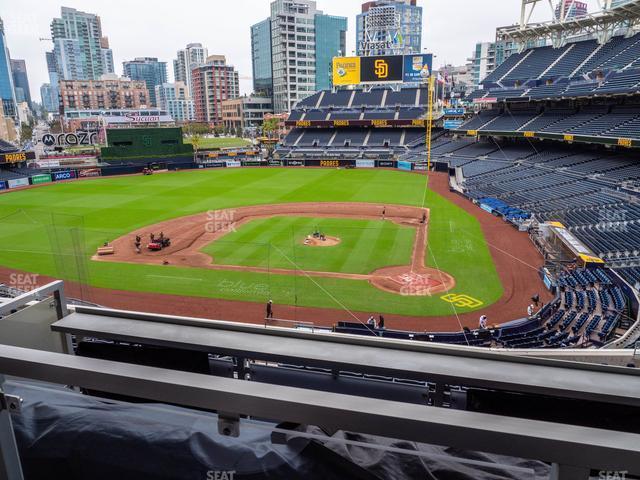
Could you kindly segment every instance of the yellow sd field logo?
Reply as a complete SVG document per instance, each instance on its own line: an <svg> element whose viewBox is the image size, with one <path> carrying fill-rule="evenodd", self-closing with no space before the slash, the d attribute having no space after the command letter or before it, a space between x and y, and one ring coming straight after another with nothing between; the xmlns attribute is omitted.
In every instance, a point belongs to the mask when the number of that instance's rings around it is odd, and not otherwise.
<svg viewBox="0 0 640 480"><path fill-rule="evenodd" d="M379 59L381 60L376 60L374 64L374 72L377 77L381 79L387 78L389 74L389 67L388 63L384 60Z"/></svg>
<svg viewBox="0 0 640 480"><path fill-rule="evenodd" d="M467 295L461 294L449 294L440 298L444 301L452 304L457 307L462 308L477 308L483 305L484 303L477 299Z"/></svg>

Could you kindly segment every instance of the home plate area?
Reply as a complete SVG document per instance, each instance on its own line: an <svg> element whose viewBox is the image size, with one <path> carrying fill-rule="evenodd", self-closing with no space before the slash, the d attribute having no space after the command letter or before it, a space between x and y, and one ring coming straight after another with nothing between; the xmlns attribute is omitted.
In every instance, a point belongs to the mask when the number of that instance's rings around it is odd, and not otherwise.
<svg viewBox="0 0 640 480"><path fill-rule="evenodd" d="M370 281L375 287L389 292L406 296L430 296L437 293L445 292L451 289L455 286L455 280L449 275L444 272L433 269L425 268L417 270L409 270L408 267L391 267L375 271Z"/></svg>

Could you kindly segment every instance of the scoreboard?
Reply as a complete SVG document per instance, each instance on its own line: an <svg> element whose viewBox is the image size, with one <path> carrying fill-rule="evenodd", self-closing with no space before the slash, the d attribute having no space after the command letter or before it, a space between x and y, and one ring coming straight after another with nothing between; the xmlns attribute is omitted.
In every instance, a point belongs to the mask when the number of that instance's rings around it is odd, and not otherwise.
<svg viewBox="0 0 640 480"><path fill-rule="evenodd" d="M408 83L425 82L427 78L431 76L433 59L431 54L411 55L365 56L359 57L333 57L333 86L339 86L365 84L394 83Z"/></svg>

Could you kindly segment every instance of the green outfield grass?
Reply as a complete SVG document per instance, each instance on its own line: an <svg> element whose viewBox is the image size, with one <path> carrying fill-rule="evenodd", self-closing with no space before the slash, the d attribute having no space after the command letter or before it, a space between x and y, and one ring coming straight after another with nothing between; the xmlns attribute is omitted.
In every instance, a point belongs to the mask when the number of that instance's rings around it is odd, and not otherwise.
<svg viewBox="0 0 640 480"><path fill-rule="evenodd" d="M390 222L332 218L288 217L273 217L266 219L254 220L204 248L203 251L214 258L216 264L285 269L300 269L308 271L368 274L381 267L410 264L412 248L416 232L415 228L401 226ZM330 247L310 247L303 244L305 237L313 233L317 229L323 233L340 239L340 244Z"/></svg>
<svg viewBox="0 0 640 480"><path fill-rule="evenodd" d="M242 138L233 137L229 138L225 137L203 137L200 139L199 150L207 149L222 148L244 147L252 145L250 141ZM184 143L191 143L191 137L185 137Z"/></svg>
<svg viewBox="0 0 640 480"><path fill-rule="evenodd" d="M275 169L227 169L98 179L57 184L0 195L0 265L72 280L83 280L99 287L263 302L268 297L277 303L336 308L343 306L356 310L414 315L449 315L453 308L439 297L403 297L381 291L362 281L171 267L92 262L89 258L101 244L141 227L172 218L212 210L248 205L300 202L364 202L421 206L424 199L431 212L428 255L428 264L452 274L458 282L453 292L469 295L488 305L498 300L503 290L476 218L429 190L424 197L425 178L414 174L385 170ZM391 246L393 232L380 229L381 240ZM367 257L362 250L363 268L370 268L377 260ZM405 242L399 228L397 243L399 249ZM337 259L334 268L357 268L359 264L339 266ZM398 258L406 258L411 252L397 252Z"/></svg>

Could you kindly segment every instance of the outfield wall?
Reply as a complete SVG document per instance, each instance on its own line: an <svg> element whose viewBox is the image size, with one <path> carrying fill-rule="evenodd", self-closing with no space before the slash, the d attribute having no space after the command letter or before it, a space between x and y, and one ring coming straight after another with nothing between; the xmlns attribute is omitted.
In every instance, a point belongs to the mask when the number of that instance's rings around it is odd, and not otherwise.
<svg viewBox="0 0 640 480"><path fill-rule="evenodd" d="M67 181L104 176L111 176L140 174L146 168L150 166L157 170L167 170L171 171L222 168L267 168L271 167L312 168L339 168L352 169L374 168L397 169L404 171L426 171L426 165L390 160L348 159L330 160L313 159L309 160L288 159L282 160L231 160L209 159L197 163L186 157L182 158L178 161L167 162L155 157L146 159L135 164L127 164L71 169L44 170L36 175L5 181L0 181L0 193L14 189L44 185L62 181Z"/></svg>

